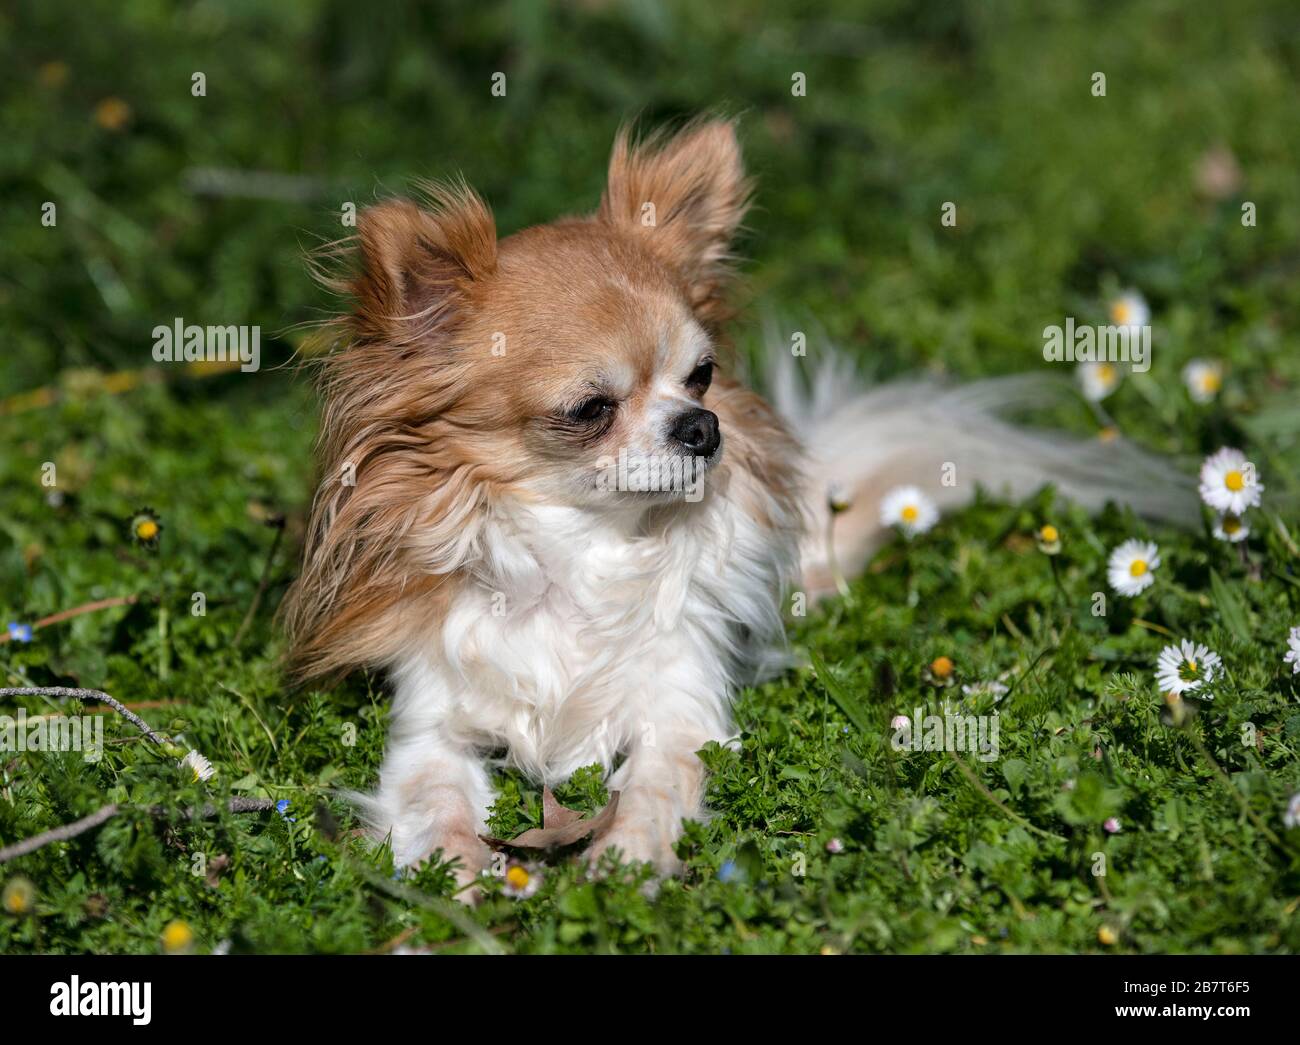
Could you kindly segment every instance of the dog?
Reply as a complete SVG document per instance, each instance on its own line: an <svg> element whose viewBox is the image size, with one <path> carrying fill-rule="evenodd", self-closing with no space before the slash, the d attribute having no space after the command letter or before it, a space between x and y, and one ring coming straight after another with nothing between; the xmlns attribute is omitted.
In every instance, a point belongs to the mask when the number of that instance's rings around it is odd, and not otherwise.
<svg viewBox="0 0 1300 1045"><path fill-rule="evenodd" d="M836 483L850 505L835 521L838 566L857 571L883 539L880 499L901 482L922 487L945 509L970 500L978 486L1024 497L1048 482L1093 509L1112 497L1155 517L1175 517L1189 502L1156 460L1121 442L1109 446L1013 427L998 414L1037 394L1033 380L999 379L949 390L922 381L866 389L831 355L807 382L778 341L769 375L775 406L737 380L725 338L735 266L732 248L751 196L733 120L708 118L641 139L619 132L598 210L499 238L488 206L463 183L426 186L424 200L382 200L359 215L351 272L333 282L352 302L323 366L320 483L308 524L303 565L284 607L294 671L304 680L366 666L385 670L393 687L391 728L377 791L361 803L378 837L389 836L397 866L415 865L440 852L466 887L489 865L484 819L493 797L488 752L549 786L596 762L622 796L612 823L586 853L594 865L607 850L668 876L681 870L676 848L684 820L704 815L703 745L735 739L729 704L736 689L780 663L787 598L830 594L836 573L826 540L827 490Z"/></svg>

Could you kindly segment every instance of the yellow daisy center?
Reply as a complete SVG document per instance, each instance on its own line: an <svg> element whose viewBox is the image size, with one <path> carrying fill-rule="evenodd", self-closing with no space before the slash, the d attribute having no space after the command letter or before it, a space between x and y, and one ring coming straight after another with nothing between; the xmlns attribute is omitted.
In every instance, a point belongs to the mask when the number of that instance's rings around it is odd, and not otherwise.
<svg viewBox="0 0 1300 1045"><path fill-rule="evenodd" d="M930 670L936 677L943 678L947 678L952 674L954 667L953 661L948 656L940 656L933 660L930 666Z"/></svg>
<svg viewBox="0 0 1300 1045"><path fill-rule="evenodd" d="M127 103L116 97L111 97L103 100L97 105L94 113L96 121L101 127L110 130L119 130L124 126L131 116L131 110Z"/></svg>
<svg viewBox="0 0 1300 1045"><path fill-rule="evenodd" d="M1109 364L1101 364L1097 371L1099 378L1103 384L1108 385L1114 382L1116 374L1115 366Z"/></svg>
<svg viewBox="0 0 1300 1045"><path fill-rule="evenodd" d="M1202 390L1208 393L1217 392L1221 386L1221 377L1217 372L1209 371L1203 374L1200 379L1200 385Z"/></svg>
<svg viewBox="0 0 1300 1045"><path fill-rule="evenodd" d="M1131 564L1129 570L1132 577L1140 577L1147 573L1148 569L1148 565L1146 561L1142 559L1135 559Z"/></svg>
<svg viewBox="0 0 1300 1045"><path fill-rule="evenodd" d="M1119 301L1112 306L1111 313L1112 317L1116 323L1126 324L1131 316L1131 311L1127 302Z"/></svg>
<svg viewBox="0 0 1300 1045"><path fill-rule="evenodd" d="M1040 531L1040 536L1043 541L1049 543L1055 543L1059 538L1059 534L1057 528L1049 524L1042 527Z"/></svg>
<svg viewBox="0 0 1300 1045"><path fill-rule="evenodd" d="M144 520L137 525L136 529L136 533L139 538L143 540L151 540L156 536L159 530L158 524L151 520Z"/></svg>
<svg viewBox="0 0 1300 1045"><path fill-rule="evenodd" d="M1244 485L1244 478L1242 472L1238 470L1232 470L1227 473L1224 478L1224 484L1230 490L1235 492L1243 489Z"/></svg>
<svg viewBox="0 0 1300 1045"><path fill-rule="evenodd" d="M1241 528L1241 523L1239 519L1235 517L1226 517L1222 525L1223 531L1228 534L1233 534L1239 532Z"/></svg>
<svg viewBox="0 0 1300 1045"><path fill-rule="evenodd" d="M193 934L189 926L183 921L176 920L169 923L163 930L162 941L165 949L169 951L181 950L189 946L193 939Z"/></svg>
<svg viewBox="0 0 1300 1045"><path fill-rule="evenodd" d="M505 877L508 884L516 889L522 889L527 886L530 880L530 876L526 869L521 866L516 865L508 869Z"/></svg>
<svg viewBox="0 0 1300 1045"><path fill-rule="evenodd" d="M901 518L905 521L911 523L916 522L919 517L919 511L917 507L909 504L903 507L901 514Z"/></svg>

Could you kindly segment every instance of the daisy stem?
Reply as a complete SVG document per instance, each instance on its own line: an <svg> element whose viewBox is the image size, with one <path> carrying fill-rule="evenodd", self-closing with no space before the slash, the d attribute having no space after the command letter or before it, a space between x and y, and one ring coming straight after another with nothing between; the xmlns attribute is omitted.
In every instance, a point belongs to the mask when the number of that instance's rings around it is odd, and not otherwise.
<svg viewBox="0 0 1300 1045"><path fill-rule="evenodd" d="M1250 555L1246 541L1242 540L1238 545L1239 553L1242 564L1249 578L1253 581L1261 581L1262 573L1261 567L1253 561Z"/></svg>
<svg viewBox="0 0 1300 1045"><path fill-rule="evenodd" d="M852 604L853 600L849 587L839 567L835 551L834 532L837 513L834 509L829 509L825 539L827 554L827 563L838 592L847 604Z"/></svg>
<svg viewBox="0 0 1300 1045"><path fill-rule="evenodd" d="M1069 594L1060 575L1057 556L1051 555L1048 557L1050 564L1053 580L1062 600L1063 608L1068 619L1069 614L1070 598Z"/></svg>
<svg viewBox="0 0 1300 1045"><path fill-rule="evenodd" d="M1104 429L1113 429L1118 433L1118 426L1106 410L1101 406L1100 402L1089 399L1086 399L1099 425Z"/></svg>
<svg viewBox="0 0 1300 1045"><path fill-rule="evenodd" d="M169 612L165 596L164 570L161 552L157 552L156 580L159 606L158 617L159 649L158 672L160 681L166 681L169 675L170 661L169 632Z"/></svg>

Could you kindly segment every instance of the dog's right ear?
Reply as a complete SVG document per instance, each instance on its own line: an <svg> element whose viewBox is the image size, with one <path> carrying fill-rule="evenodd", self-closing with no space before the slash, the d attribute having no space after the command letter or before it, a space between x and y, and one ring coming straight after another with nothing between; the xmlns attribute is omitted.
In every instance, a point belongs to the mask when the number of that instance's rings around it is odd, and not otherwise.
<svg viewBox="0 0 1300 1045"><path fill-rule="evenodd" d="M496 271L497 239L493 216L483 200L465 185L427 185L427 207L405 199L389 200L365 209L357 218L360 270L346 285L356 305L352 321L358 335L367 339L407 342L434 333L454 317L456 303L469 284Z"/></svg>

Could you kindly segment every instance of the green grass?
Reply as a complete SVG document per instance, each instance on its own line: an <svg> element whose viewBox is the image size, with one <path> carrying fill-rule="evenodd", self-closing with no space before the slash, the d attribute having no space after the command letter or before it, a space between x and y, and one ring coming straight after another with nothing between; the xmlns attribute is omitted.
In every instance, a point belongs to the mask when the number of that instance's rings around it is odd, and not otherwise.
<svg viewBox="0 0 1300 1045"><path fill-rule="evenodd" d="M138 603L83 615L0 646L2 685L78 685L106 690L210 757L219 771L208 785L186 784L172 759L110 715L106 757L92 766L75 754L0 754L0 847L118 802L176 813L126 812L90 833L0 866L0 890L22 876L36 892L30 911L0 915L0 951L155 952L172 919L191 926L197 950L356 951L394 946L529 951L1298 951L1300 832L1285 830L1281 811L1300 786L1300 684L1282 661L1287 629L1299 623L1300 315L1300 141L1294 133L1300 17L1288 3L1055 5L1049 17L1034 4L727 4L441 5L444 14L385 7L358 21L354 6L323 1L299 5L97 4L99 15L33 4L0 20L6 71L19 85L1 99L6 227L0 250L0 623L30 621L101 598L138 594ZM1019 506L982 500L912 543L891 543L841 600L791 624L798 667L737 699L738 746L705 751L714 818L684 835L685 876L648 899L634 870L594 883L560 860L528 901L496 895L468 915L446 904L451 878L437 866L395 882L386 852L366 849L332 790L374 783L388 710L381 679L357 676L331 690L288 694L272 613L295 569L316 423L310 382L285 367L301 329L330 305L305 275L300 250L339 232L339 207L460 169L492 202L503 232L595 204L614 127L636 111L653 121L717 106L744 113L743 141L760 190L744 243L747 310L732 332L743 346L756 342L763 317L814 332L813 358L832 337L875 377L925 369L963 378L1040 368L1043 326L1098 314L1114 288L1139 286L1154 308L1154 363L1105 402L1118 426L1187 470L1223 443L1249 450L1268 489L1249 544L1259 581L1194 518L1186 531L1155 530L1113 509L1092 520L1043 494ZM892 716L971 700L929 681L935 657L951 657L959 684L1002 678L997 761L889 749ZM264 370L195 380L174 372L112 396L97 375L155 367L150 330L175 318L263 326ZM1169 635L1196 637L1223 655L1225 676L1188 725L1165 724L1152 668ZM1166 585L1092 615L1108 549L1133 534L1159 541ZM205 167L306 175L302 200L194 193L184 172ZM540 795L525 779L505 775L491 827L506 836L538 823ZM1232 149L1245 182L1221 200L1197 192L1196 163L1214 145ZM1215 405L1194 406L1177 376L1192 357L1222 359L1229 377ZM289 800L289 812L182 820L184 807L235 795ZM148 505L165 526L156 552L131 545L126 522ZM267 513L288 518L260 610L239 636L275 537ZM587 811L605 801L598 773L583 771L559 795ZM1047 418L1092 440L1097 423L1080 404L1048 409ZM95 106L113 96L132 110L119 131L96 123ZM1055 564L1031 539L1045 520L1064 534ZM1108 72L1107 97L1088 93L1093 70ZM495 70L508 72L507 98L489 96ZM957 229L938 224L947 200L958 203ZM38 221L45 200L59 204L55 229ZM193 71L206 72L208 96L190 96ZM790 96L793 72L807 73L807 97ZM1257 204L1258 225L1240 225L1244 200ZM23 698L28 714L70 709ZM12 397L53 387L48 405Z"/></svg>

